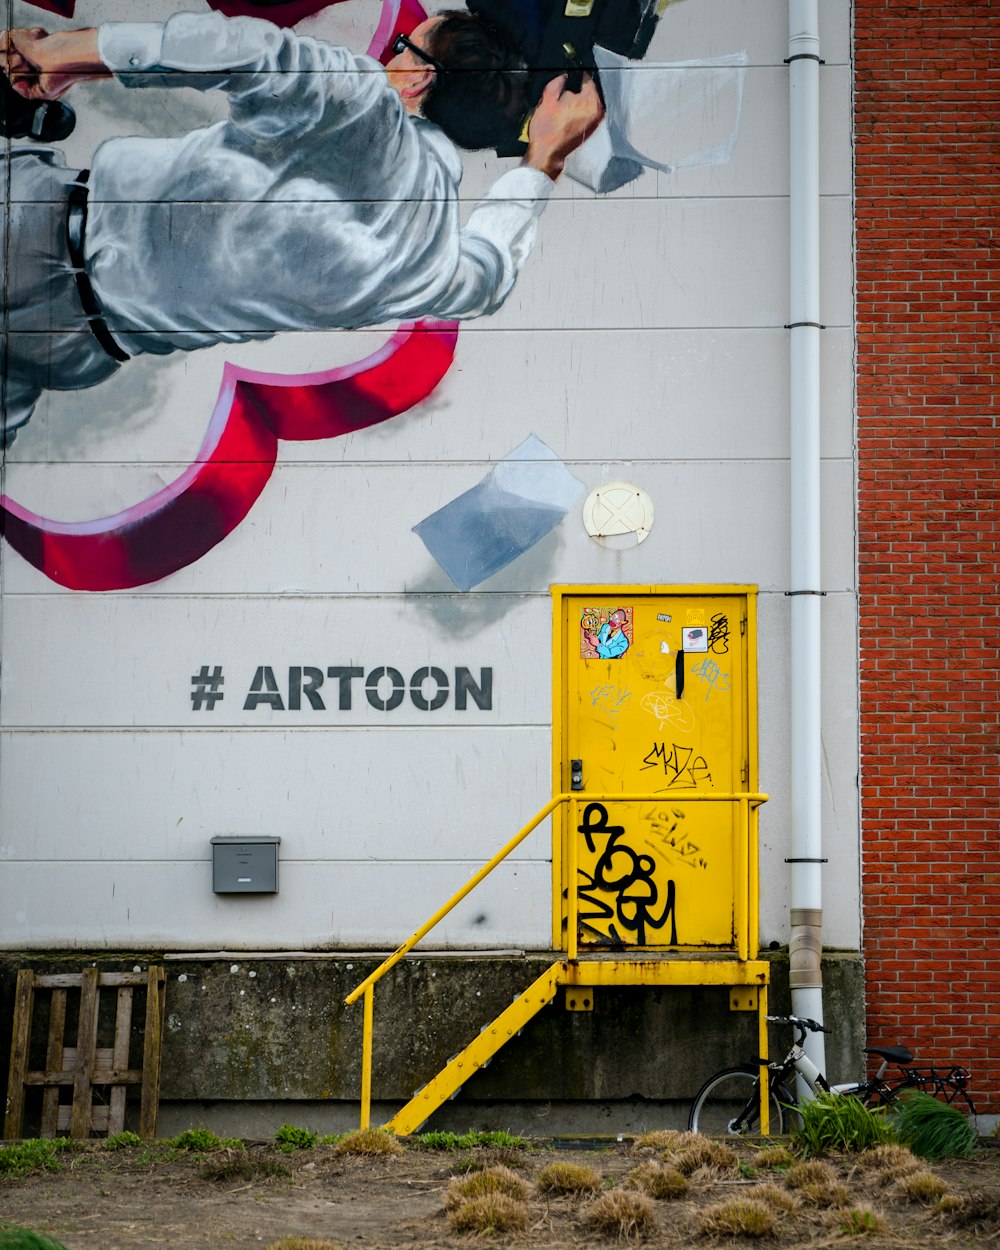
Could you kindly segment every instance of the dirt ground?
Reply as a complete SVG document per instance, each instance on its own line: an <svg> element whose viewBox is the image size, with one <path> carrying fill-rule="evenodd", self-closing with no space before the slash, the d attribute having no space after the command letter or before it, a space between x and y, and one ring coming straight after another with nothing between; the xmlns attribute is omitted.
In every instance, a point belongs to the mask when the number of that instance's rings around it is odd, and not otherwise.
<svg viewBox="0 0 1000 1250"><path fill-rule="evenodd" d="M505 1245L520 1250L589 1250L615 1243L589 1228L585 1215L592 1198L541 1196L532 1181L552 1161L578 1163L599 1170L606 1188L619 1185L639 1163L657 1157L626 1143L613 1143L602 1149L553 1149L540 1142L531 1151L451 1152L409 1146L400 1157L339 1157L328 1145L281 1154L272 1144L248 1143L246 1151L183 1154L158 1146L109 1151L96 1144L58 1155L59 1170L0 1177L0 1219L19 1223L64 1243L68 1250L219 1250L267 1246L284 1237L316 1238L343 1247L405 1247L416 1250ZM781 1217L778 1232L762 1243L782 1250L863 1245L878 1250L1000 1247L1000 1150L988 1144L971 1159L929 1166L963 1202L946 1213L934 1213L930 1204L896 1199L885 1182L866 1182L853 1157L831 1160L841 1180L849 1187L851 1204L872 1206L886 1218L886 1232L853 1236L842 1232L843 1214L807 1203ZM461 1235L451 1232L443 1200L452 1178L494 1160L512 1166L531 1184L527 1231L506 1237ZM753 1170L754 1146L740 1142L742 1169L727 1178L694 1175L684 1198L654 1203L657 1229L640 1244L677 1250L747 1244L747 1239L708 1240L697 1228L706 1207L734 1197L751 1196L758 1185L782 1177Z"/></svg>

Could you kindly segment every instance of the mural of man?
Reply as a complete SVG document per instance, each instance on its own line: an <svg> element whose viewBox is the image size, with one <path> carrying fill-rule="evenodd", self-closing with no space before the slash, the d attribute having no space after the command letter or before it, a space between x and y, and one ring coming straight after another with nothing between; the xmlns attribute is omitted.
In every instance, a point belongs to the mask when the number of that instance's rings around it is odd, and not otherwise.
<svg viewBox="0 0 1000 1250"><path fill-rule="evenodd" d="M584 637L588 645L595 650L600 658L611 659L621 658L629 647L629 640L624 630L628 614L622 609L615 609L597 633L584 629Z"/></svg>
<svg viewBox="0 0 1000 1250"><path fill-rule="evenodd" d="M418 25L385 68L367 57L253 19L180 13L164 23L115 23L74 31L14 30L0 36L0 67L25 99L55 99L80 80L116 75L129 87L190 87L227 93L229 118L177 138L112 138L97 147L89 174L66 168L58 150L15 146L2 159L7 196L5 253L17 259L8 277L4 411L6 442L27 421L42 390L91 387L131 357L269 337L284 329L353 328L422 317L469 318L495 311L508 295L533 245L539 216L566 158L600 122L603 107L592 81L575 94L554 78L532 117L526 156L496 182L462 228L457 208L462 166L456 147L492 147L525 112L525 76L515 51L487 20L465 12L445 12Z"/></svg>

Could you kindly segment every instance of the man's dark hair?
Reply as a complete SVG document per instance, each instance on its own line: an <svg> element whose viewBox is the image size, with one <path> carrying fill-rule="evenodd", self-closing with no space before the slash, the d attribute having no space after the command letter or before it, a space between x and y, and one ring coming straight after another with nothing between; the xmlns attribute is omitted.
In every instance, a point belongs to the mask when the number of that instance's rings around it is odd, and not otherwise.
<svg viewBox="0 0 1000 1250"><path fill-rule="evenodd" d="M437 74L422 104L422 116L439 125L458 146L471 150L490 148L516 139L530 106L528 97L529 77L521 54L505 35L484 18L467 12L451 10L439 14L442 20L429 36L427 51L444 66L445 72Z"/></svg>

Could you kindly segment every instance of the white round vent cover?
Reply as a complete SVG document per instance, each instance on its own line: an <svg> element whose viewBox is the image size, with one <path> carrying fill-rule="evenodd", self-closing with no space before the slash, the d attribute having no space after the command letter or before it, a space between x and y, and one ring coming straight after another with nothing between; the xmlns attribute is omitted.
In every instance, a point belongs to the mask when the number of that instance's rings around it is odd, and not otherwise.
<svg viewBox="0 0 1000 1250"><path fill-rule="evenodd" d="M607 542L609 546L620 547L639 544L649 535L654 519L653 501L645 491L633 483L622 481L612 481L599 486L587 498L583 507L583 521L587 533L597 541Z"/></svg>

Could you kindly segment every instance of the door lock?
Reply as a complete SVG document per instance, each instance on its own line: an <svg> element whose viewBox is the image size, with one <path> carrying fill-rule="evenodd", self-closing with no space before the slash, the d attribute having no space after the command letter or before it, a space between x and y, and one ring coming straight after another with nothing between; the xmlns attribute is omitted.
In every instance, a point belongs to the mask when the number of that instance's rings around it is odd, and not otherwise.
<svg viewBox="0 0 1000 1250"><path fill-rule="evenodd" d="M580 759L572 759L570 762L570 789L574 791L580 791L584 788L582 768L584 762Z"/></svg>

